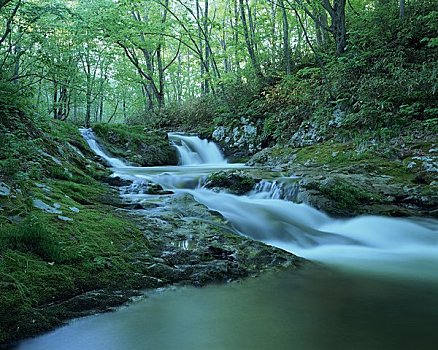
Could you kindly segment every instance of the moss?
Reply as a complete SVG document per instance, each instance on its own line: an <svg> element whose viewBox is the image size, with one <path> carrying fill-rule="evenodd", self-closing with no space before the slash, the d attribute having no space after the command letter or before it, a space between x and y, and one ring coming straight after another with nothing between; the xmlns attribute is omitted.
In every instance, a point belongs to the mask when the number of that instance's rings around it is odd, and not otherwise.
<svg viewBox="0 0 438 350"><path fill-rule="evenodd" d="M14 310L14 312L0 314L0 343L20 337L30 336L59 324L67 315L62 307L48 313L49 306L95 289L113 290L119 288L124 289L145 287L134 276L145 274L144 264L133 264L137 256L148 255L149 242L137 228L117 212L111 203L117 203L119 195L96 180L108 176L108 171L98 164L88 160L80 154L91 155L76 126L66 123L48 121L35 123L17 118L9 121L0 148L0 177L11 189L11 195L0 199L0 310ZM33 199L39 199L51 206L56 205L63 214L48 213L33 206ZM70 217L70 221L62 221L58 216Z"/></svg>
<svg viewBox="0 0 438 350"><path fill-rule="evenodd" d="M252 177L245 173L233 171L230 172L225 171L217 172L209 175L206 181L206 188L223 188L232 192L236 194L244 194L252 190L256 184L256 180Z"/></svg>
<svg viewBox="0 0 438 350"><path fill-rule="evenodd" d="M374 193L369 192L362 187L359 187L351 183L344 179L333 179L333 181L320 185L319 188L322 194L335 201L336 205L343 209L348 209L353 212L356 207L363 204L375 203L381 201L380 196Z"/></svg>
<svg viewBox="0 0 438 350"><path fill-rule="evenodd" d="M0 317L0 342L25 335L29 336L59 323L63 312L62 308L50 316L45 310L47 305L68 299L76 295L95 289L109 289L138 287L139 283L133 278L126 278L131 274L144 273L142 264L132 265L133 256L147 253L149 249L149 242L138 229L124 218L116 214L113 208L98 200L110 194L109 190L100 184L86 185L53 179L45 184L51 192L44 192L41 188L33 187L31 191L36 198L43 198L47 204L58 203L64 215L70 217L73 221L66 222L59 219L57 214L46 213L23 202L25 219L18 224L2 223L0 231L0 308L4 310L13 309L15 314L3 313ZM4 211L8 213L16 202L4 203ZM72 206L77 210L71 211Z"/></svg>
<svg viewBox="0 0 438 350"><path fill-rule="evenodd" d="M167 165L177 165L177 160L176 151L170 144L166 133L159 131L151 131L141 126L97 124L93 129L102 142L105 147L114 155L125 159L132 163L144 166Z"/></svg>

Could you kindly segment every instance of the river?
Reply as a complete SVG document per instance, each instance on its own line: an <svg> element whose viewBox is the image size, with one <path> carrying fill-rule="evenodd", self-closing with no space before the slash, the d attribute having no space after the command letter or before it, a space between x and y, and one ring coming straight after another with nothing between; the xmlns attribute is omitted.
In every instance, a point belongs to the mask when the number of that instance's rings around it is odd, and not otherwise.
<svg viewBox="0 0 438 350"><path fill-rule="evenodd" d="M143 299L114 313L99 315L73 321L69 325L37 338L21 342L16 349L214 349L435 349L438 339L438 227L438 221L414 218L402 219L366 216L349 219L334 219L306 205L278 199L276 186L262 186L243 197L201 188L202 180L209 172L230 168L247 169L241 164L228 164L214 144L193 136L169 134L180 155L182 166L141 168L133 167L107 155L96 142L92 133L84 130L83 134L92 149L111 164L115 175L138 181L153 181L178 194L189 193L199 202L222 214L236 232L284 249L311 260L320 262L330 269L307 269L299 273L289 271L268 275L238 283L201 288L172 288L151 292ZM126 192L122 195L132 201L148 201L148 195Z"/></svg>

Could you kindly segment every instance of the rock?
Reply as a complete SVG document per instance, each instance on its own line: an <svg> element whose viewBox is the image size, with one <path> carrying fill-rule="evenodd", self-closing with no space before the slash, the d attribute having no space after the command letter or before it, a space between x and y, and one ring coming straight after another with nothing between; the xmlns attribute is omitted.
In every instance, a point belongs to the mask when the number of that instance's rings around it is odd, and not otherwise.
<svg viewBox="0 0 438 350"><path fill-rule="evenodd" d="M130 180L123 179L117 176L115 177L105 177L103 181L111 186L118 187L128 186L132 184L133 182Z"/></svg>
<svg viewBox="0 0 438 350"><path fill-rule="evenodd" d="M258 129L256 125L252 123L247 119L241 117L240 124L231 129L231 127L219 126L215 128L212 134L213 139L221 144L225 150L227 155L236 153L237 152L244 152L245 155L252 154L262 149L258 134Z"/></svg>
<svg viewBox="0 0 438 350"><path fill-rule="evenodd" d="M204 187L212 189L217 188L215 189L227 190L232 193L237 194L243 194L248 192L252 190L257 182L254 178L242 171L222 171L220 172L213 173L208 176L206 181Z"/></svg>
<svg viewBox="0 0 438 350"><path fill-rule="evenodd" d="M59 220L69 222L69 221L73 221L73 219L68 217L59 215L58 218Z"/></svg>
<svg viewBox="0 0 438 350"><path fill-rule="evenodd" d="M0 185L0 196L6 197L10 195L11 193L11 191L8 185L7 185L3 182L1 182Z"/></svg>
<svg viewBox="0 0 438 350"><path fill-rule="evenodd" d="M33 202L33 206L41 210L45 211L49 213L58 214L62 214L62 211L58 210L58 209L53 207L38 199L34 199Z"/></svg>
<svg viewBox="0 0 438 350"><path fill-rule="evenodd" d="M289 146L296 147L301 147L313 145L320 142L324 141L323 133L320 126L315 122L313 123L308 121L304 121L300 126L298 130L292 136L288 143Z"/></svg>
<svg viewBox="0 0 438 350"><path fill-rule="evenodd" d="M61 160L60 160L57 158L43 151L40 151L41 154L46 157L50 159L56 164L61 166L62 164Z"/></svg>
<svg viewBox="0 0 438 350"><path fill-rule="evenodd" d="M162 186L158 184L148 181L137 181L139 182L134 182L129 186L123 189L123 193L126 194L140 194L161 195L166 195L173 194L173 192L168 190L164 190Z"/></svg>
<svg viewBox="0 0 438 350"><path fill-rule="evenodd" d="M24 220L23 217L22 217L18 215L14 215L12 216L8 216L7 220L13 224L17 224L23 221Z"/></svg>
<svg viewBox="0 0 438 350"><path fill-rule="evenodd" d="M144 166L177 165L178 161L176 150L171 145L168 138L167 133L158 130L152 131L145 131L141 126L113 125L102 125L94 126L94 131L99 138L100 144L104 146L109 152L124 158L129 162L137 165Z"/></svg>
<svg viewBox="0 0 438 350"><path fill-rule="evenodd" d="M44 184L39 183L35 183L36 186L41 189L45 192L47 193L51 193L52 189L48 186Z"/></svg>
<svg viewBox="0 0 438 350"><path fill-rule="evenodd" d="M80 211L78 208L74 207L69 207L69 210L75 213L79 213Z"/></svg>

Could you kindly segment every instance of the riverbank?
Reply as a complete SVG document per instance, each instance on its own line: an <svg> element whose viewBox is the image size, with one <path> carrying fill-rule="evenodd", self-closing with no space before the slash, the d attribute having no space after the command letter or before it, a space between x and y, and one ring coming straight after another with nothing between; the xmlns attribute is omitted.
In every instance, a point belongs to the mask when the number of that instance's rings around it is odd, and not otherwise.
<svg viewBox="0 0 438 350"><path fill-rule="evenodd" d="M252 156L246 164L256 167L260 170L219 172L211 175L207 183L208 187L228 190L240 194L250 192L255 186L264 187L264 191L271 191L272 198L279 198L299 203L305 203L334 217L351 217L359 215L378 215L398 217L415 216L438 218L438 145L430 139L420 139L398 145L384 144L374 147L369 145L360 150L352 143L343 143L331 141L303 147L277 146L266 148Z"/></svg>
<svg viewBox="0 0 438 350"><path fill-rule="evenodd" d="M15 310L0 316L0 343L32 336L51 329L73 318L110 310L141 294L146 289L178 284L189 284L197 286L234 281L266 271L286 268L293 269L305 264L304 260L286 252L240 236L231 231L220 216L211 213L189 196L175 196L164 193L156 195L149 204L122 202L118 186L130 184L109 177L110 173L90 151L76 128L69 124L56 122L36 124L22 116L17 116L15 123L2 126L2 134L7 135L1 149L0 244L0 306L2 310Z"/></svg>

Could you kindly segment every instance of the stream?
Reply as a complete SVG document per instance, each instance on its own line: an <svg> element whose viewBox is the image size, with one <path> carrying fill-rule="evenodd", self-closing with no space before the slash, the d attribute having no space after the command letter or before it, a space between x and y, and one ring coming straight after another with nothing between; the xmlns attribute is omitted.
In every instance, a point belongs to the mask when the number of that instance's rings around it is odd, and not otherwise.
<svg viewBox="0 0 438 350"><path fill-rule="evenodd" d="M14 349L133 349L381 349L435 349L438 339L438 226L437 220L416 218L399 219L374 216L363 216L350 219L334 219L311 207L279 199L279 188L274 181L268 186L258 186L244 197L202 188L203 181L209 173L224 169L240 169L252 171L242 164L229 164L215 144L194 136L168 134L178 151L181 165L143 168L131 166L111 157L98 145L91 130L82 130L82 134L92 149L112 166L114 175L133 180L135 185L150 180L175 193L191 194L196 200L224 217L235 232L283 249L329 267L328 271L309 268L299 272L289 271L268 274L256 279L250 279L240 283L210 286L200 289L190 287L162 289L148 293L147 297L132 305L111 313L74 320L68 325L45 335L19 343ZM152 196L128 189L121 194L128 200L142 202L150 200Z"/></svg>

